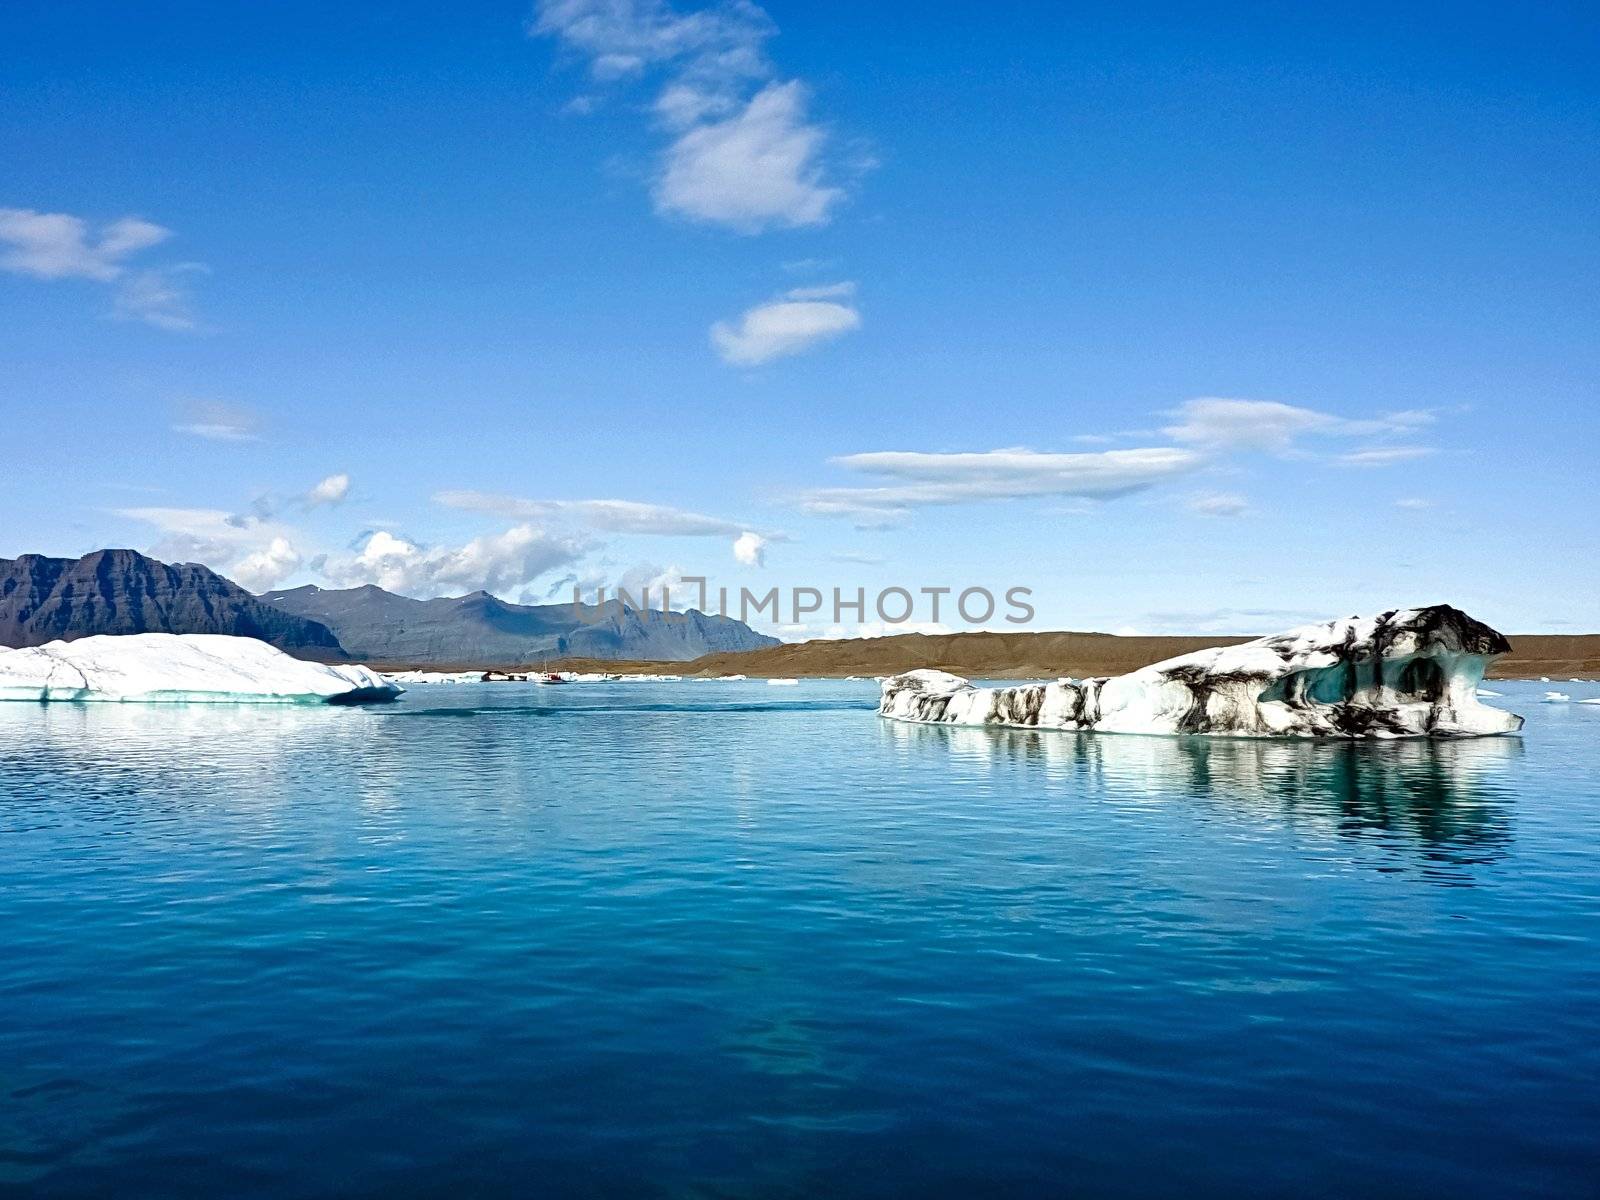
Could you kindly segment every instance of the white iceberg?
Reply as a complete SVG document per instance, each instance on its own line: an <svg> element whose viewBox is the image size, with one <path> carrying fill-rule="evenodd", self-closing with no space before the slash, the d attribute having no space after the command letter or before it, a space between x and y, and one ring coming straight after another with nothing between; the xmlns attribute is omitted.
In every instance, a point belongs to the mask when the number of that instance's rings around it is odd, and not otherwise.
<svg viewBox="0 0 1600 1200"><path fill-rule="evenodd" d="M1571 702L1571 695L1557 691L1546 691L1541 702L1548 703L1567 703Z"/></svg>
<svg viewBox="0 0 1600 1200"><path fill-rule="evenodd" d="M794 678L770 678L766 681L769 686L797 686L798 680Z"/></svg>
<svg viewBox="0 0 1600 1200"><path fill-rule="evenodd" d="M254 638L203 634L181 635L152 633L133 635L100 635L20 649L0 649L0 700L45 701L313 703L345 704L392 700L405 689L363 666L321 664L297 659Z"/></svg>
<svg viewBox="0 0 1600 1200"><path fill-rule="evenodd" d="M1496 698L1501 697L1504 693L1485 688L1480 687L1476 689L1476 695L1482 698Z"/></svg>
<svg viewBox="0 0 1600 1200"><path fill-rule="evenodd" d="M1511 648L1503 635L1447 605L1316 624L1234 646L1200 650L1122 676L1001 688L976 688L965 679L938 670L916 670L883 680L879 714L895 720L960 725L993 725L1127 733L1368 738L1510 734L1522 729L1522 717L1478 703L1477 689L1488 663Z"/></svg>

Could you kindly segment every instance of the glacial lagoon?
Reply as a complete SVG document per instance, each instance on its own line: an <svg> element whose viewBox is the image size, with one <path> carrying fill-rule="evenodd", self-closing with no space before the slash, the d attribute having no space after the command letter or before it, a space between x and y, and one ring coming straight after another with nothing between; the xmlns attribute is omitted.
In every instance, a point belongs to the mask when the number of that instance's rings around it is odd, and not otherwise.
<svg viewBox="0 0 1600 1200"><path fill-rule="evenodd" d="M409 1195L767 1196L1034 1195L1568 1196L1593 1191L1600 1156L1600 706L1538 703L1546 689L1600 696L1600 684L1491 683L1528 723L1520 738L1342 744L922 727L878 720L874 684L810 681L778 689L751 682L419 686L383 708L0 704L0 1193L194 1196Z"/></svg>

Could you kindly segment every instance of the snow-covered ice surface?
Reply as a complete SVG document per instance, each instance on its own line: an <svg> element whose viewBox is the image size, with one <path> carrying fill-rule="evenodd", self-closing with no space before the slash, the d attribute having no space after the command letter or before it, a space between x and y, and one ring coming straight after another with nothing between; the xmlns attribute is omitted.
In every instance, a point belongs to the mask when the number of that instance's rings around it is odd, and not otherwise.
<svg viewBox="0 0 1600 1200"><path fill-rule="evenodd" d="M961 677L935 670L915 670L883 680L880 716L919 723L1013 726L1130 733L1372 738L1506 734L1521 730L1523 718L1479 703L1477 691L1488 663L1511 648L1503 635L1450 606L1432 606L1310 625L1238 645L1200 650L1122 676L1001 688L977 688Z"/></svg>
<svg viewBox="0 0 1600 1200"><path fill-rule="evenodd" d="M481 682L483 671L447 672L419 670L388 672L385 677L393 682L405 685L424 685Z"/></svg>
<svg viewBox="0 0 1600 1200"><path fill-rule="evenodd" d="M361 665L333 666L298 660L257 639L222 635L180 635L154 633L133 635L102 635L22 649L0 649L0 700L47 701L310 703L360 703L395 699L404 688Z"/></svg>

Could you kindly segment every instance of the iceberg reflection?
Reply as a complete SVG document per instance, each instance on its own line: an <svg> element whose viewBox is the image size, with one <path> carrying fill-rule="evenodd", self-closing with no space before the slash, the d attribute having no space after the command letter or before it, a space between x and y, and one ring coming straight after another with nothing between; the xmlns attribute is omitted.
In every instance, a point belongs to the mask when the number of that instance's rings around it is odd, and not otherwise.
<svg viewBox="0 0 1600 1200"><path fill-rule="evenodd" d="M1199 801L1305 832L1327 832L1421 855L1426 861L1457 867L1484 864L1502 858L1513 836L1505 770L1524 753L1520 739L1408 739L1377 742L1142 736L884 722L885 736L906 754L938 750L979 768L1021 764L1067 786L1078 780L1086 791L1123 804Z"/></svg>

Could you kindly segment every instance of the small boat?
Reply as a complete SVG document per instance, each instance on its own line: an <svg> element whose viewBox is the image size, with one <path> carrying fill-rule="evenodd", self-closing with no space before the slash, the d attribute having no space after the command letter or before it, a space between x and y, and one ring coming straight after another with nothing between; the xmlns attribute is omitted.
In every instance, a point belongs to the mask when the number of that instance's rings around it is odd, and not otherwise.
<svg viewBox="0 0 1600 1200"><path fill-rule="evenodd" d="M532 682L542 685L552 685L565 684L570 681L556 672L542 671L531 676Z"/></svg>

